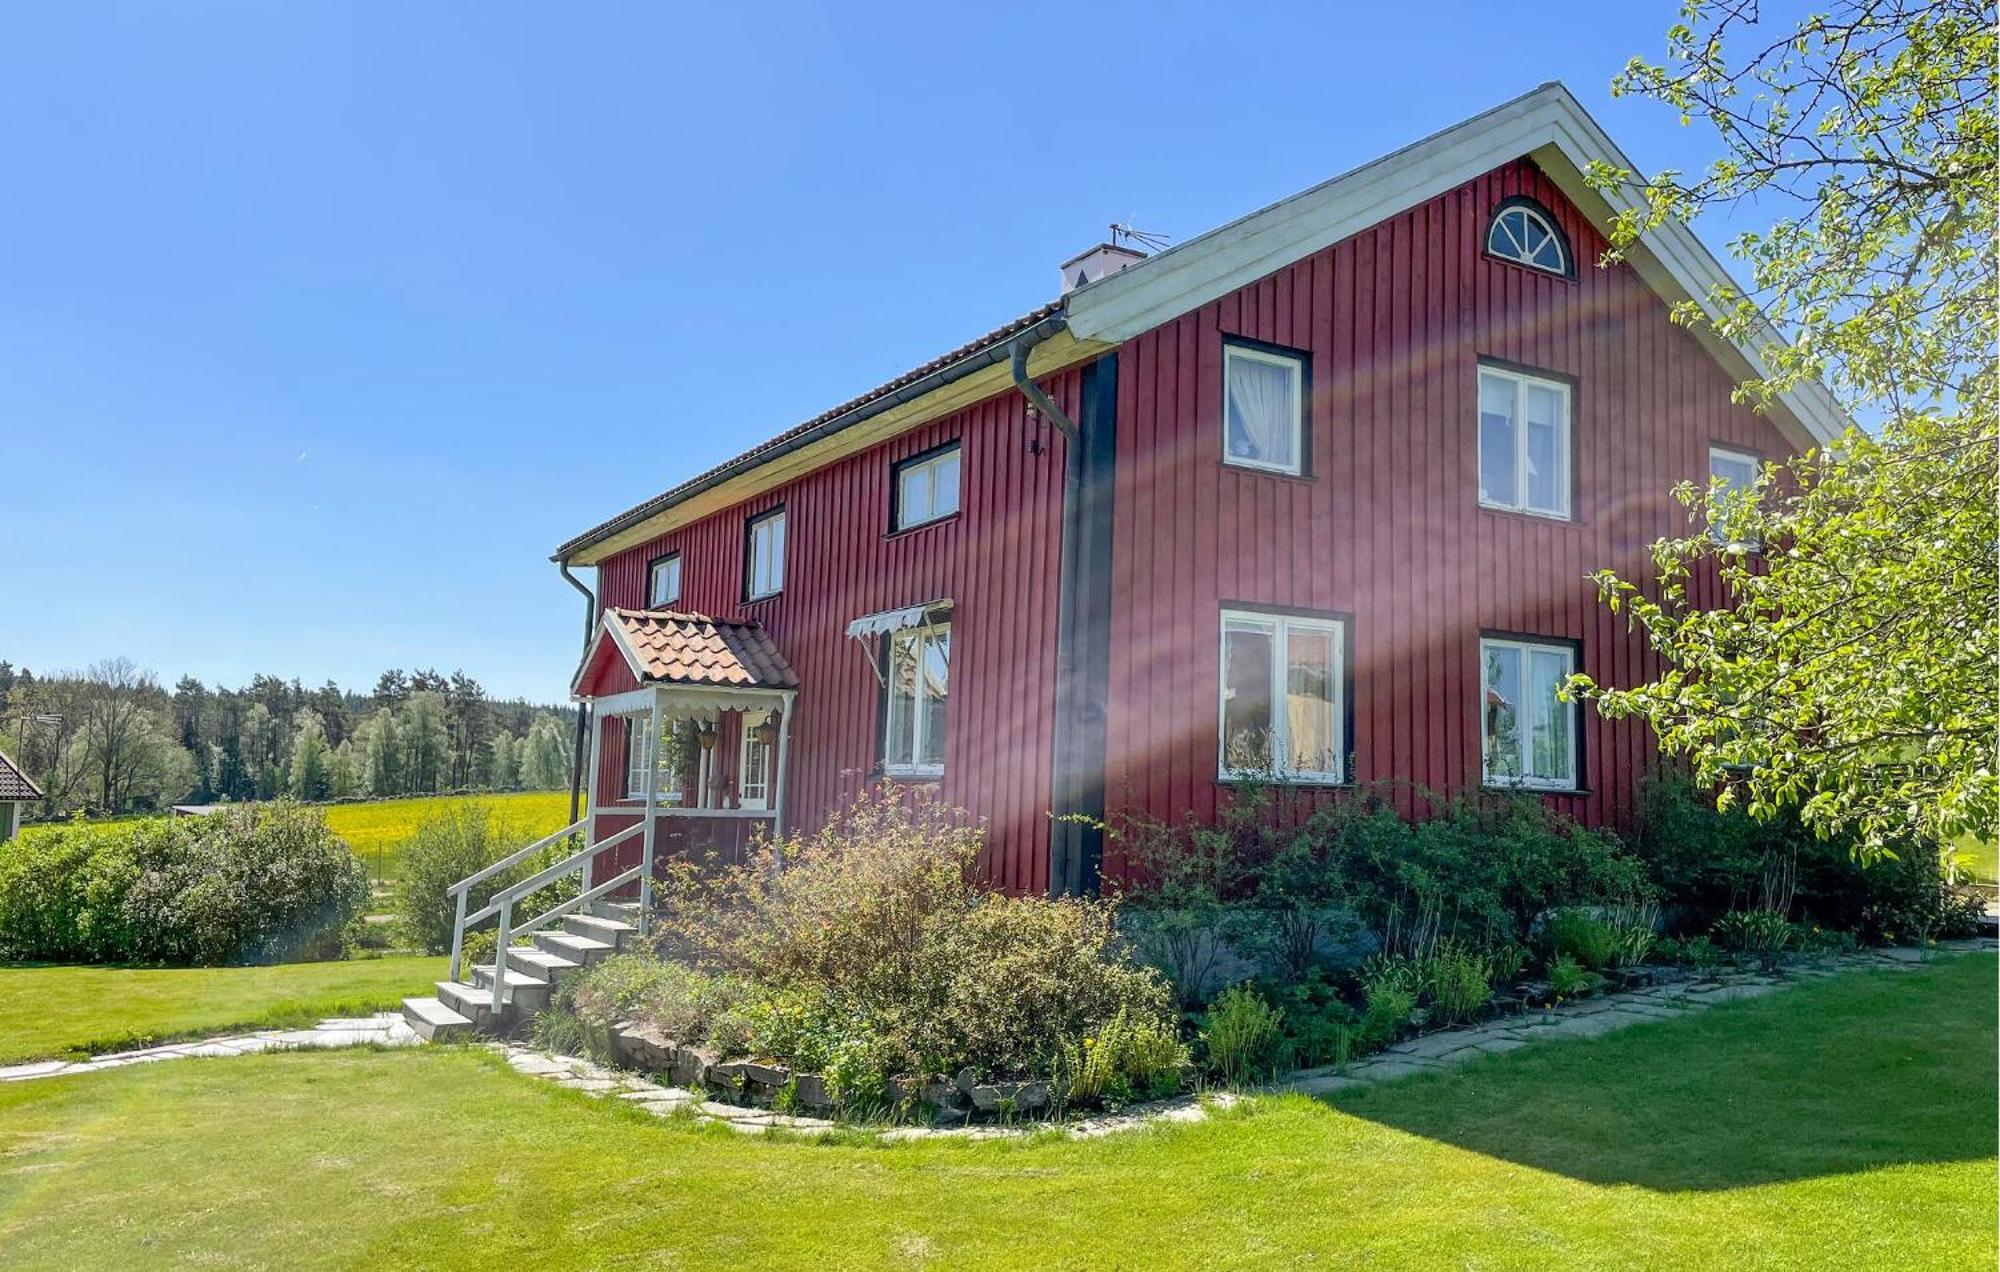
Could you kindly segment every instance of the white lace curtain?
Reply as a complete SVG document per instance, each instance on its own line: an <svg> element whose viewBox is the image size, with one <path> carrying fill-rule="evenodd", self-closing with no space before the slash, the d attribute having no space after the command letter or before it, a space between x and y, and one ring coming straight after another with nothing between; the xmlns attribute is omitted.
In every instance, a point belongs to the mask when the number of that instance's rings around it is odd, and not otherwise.
<svg viewBox="0 0 2000 1272"><path fill-rule="evenodd" d="M1289 368L1251 357L1233 356L1228 359L1227 390L1230 453L1235 457L1276 465L1292 464L1294 409L1293 397L1293 375Z"/></svg>

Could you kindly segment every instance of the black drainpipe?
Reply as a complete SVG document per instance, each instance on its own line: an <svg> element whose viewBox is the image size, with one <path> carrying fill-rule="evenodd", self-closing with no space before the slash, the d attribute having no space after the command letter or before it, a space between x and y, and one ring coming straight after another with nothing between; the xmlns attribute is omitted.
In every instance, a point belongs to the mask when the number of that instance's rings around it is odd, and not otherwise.
<svg viewBox="0 0 2000 1272"><path fill-rule="evenodd" d="M577 706L577 721L573 747L572 784L569 823L574 824L581 819L581 797L589 724L590 708L588 704L579 702ZM568 583L582 594L586 604L583 634L583 643L586 654L596 626L597 612L596 599L592 591L571 573L568 558L558 559L559 573Z"/></svg>
<svg viewBox="0 0 2000 1272"><path fill-rule="evenodd" d="M1109 664L1112 469L1115 457L1116 354L1106 354L1082 369L1081 421L1073 421L1027 374L1028 353L1052 331L1016 340L1011 356L1012 380L1032 407L1065 437L1059 575L1049 890L1052 895L1093 895L1099 888L1105 808L1106 704Z"/></svg>

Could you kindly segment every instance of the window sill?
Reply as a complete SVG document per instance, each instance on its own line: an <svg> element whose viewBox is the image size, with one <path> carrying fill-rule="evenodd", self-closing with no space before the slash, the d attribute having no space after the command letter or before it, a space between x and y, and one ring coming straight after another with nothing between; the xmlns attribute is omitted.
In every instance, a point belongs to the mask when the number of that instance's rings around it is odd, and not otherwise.
<svg viewBox="0 0 2000 1272"><path fill-rule="evenodd" d="M1478 505L1481 512L1508 517L1521 518L1540 523L1555 525L1581 526L1582 522L1572 514L1560 514L1534 511L1527 509L1497 505L1481 500Z"/></svg>
<svg viewBox="0 0 2000 1272"><path fill-rule="evenodd" d="M1224 459L1219 462L1219 467L1226 471L1249 476L1262 477L1310 485L1316 483L1316 477L1311 471L1292 472L1275 468L1269 468Z"/></svg>
<svg viewBox="0 0 2000 1272"><path fill-rule="evenodd" d="M963 513L960 511L886 532L883 537L885 541L897 540L916 535L928 530L955 524L961 520Z"/></svg>
<svg viewBox="0 0 2000 1272"><path fill-rule="evenodd" d="M1502 794L1523 794L1541 796L1591 796L1595 792L1589 788L1574 786L1533 785L1518 783L1495 783L1487 781L1481 783L1480 790L1487 793Z"/></svg>
<svg viewBox="0 0 2000 1272"><path fill-rule="evenodd" d="M944 774L942 769L932 772L889 771L877 765L874 775L877 780L913 785L937 784L941 782Z"/></svg>
<svg viewBox="0 0 2000 1272"><path fill-rule="evenodd" d="M1344 777L1296 776L1275 775L1271 776L1231 774L1224 773L1217 776L1216 783L1221 786L1233 786L1259 784L1292 788L1346 789L1358 784Z"/></svg>
<svg viewBox="0 0 2000 1272"><path fill-rule="evenodd" d="M769 593L745 597L741 603L745 606L756 606L779 598L784 595L783 590L779 590Z"/></svg>

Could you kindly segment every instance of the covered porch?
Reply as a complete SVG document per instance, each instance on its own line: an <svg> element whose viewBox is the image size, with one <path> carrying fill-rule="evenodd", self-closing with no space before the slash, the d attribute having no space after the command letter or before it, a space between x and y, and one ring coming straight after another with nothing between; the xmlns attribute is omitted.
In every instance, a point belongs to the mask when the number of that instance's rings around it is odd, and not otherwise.
<svg viewBox="0 0 2000 1272"><path fill-rule="evenodd" d="M800 682L761 625L675 611L639 611L607 608L573 684L573 696L589 714L587 843L615 842L590 863L586 886L642 864L639 900L649 909L654 864L660 857L686 853L739 860L760 831L784 834L792 724Z"/></svg>

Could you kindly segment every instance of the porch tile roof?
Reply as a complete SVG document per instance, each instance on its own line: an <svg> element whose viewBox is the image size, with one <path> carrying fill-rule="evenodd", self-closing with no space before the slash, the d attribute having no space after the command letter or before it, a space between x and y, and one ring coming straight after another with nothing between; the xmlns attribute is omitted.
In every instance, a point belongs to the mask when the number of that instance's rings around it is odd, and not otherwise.
<svg viewBox="0 0 2000 1272"><path fill-rule="evenodd" d="M41 799L43 792L5 753L0 753L0 801L29 801Z"/></svg>
<svg viewBox="0 0 2000 1272"><path fill-rule="evenodd" d="M617 623L623 642L640 663L644 680L680 684L753 688L798 689L798 678L761 625L753 621L728 621L697 613L662 610L630 610L610 606L605 616Z"/></svg>

